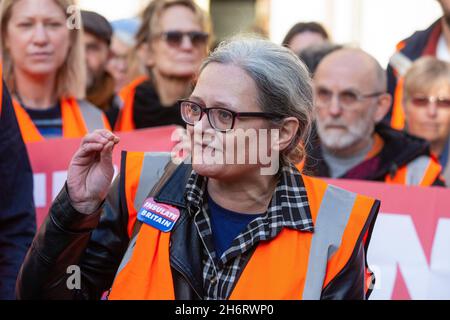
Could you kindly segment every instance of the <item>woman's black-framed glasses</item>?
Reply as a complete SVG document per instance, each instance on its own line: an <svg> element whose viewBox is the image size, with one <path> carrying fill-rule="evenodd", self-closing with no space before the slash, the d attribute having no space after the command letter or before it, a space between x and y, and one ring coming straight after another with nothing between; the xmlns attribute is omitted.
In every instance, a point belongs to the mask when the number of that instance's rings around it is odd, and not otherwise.
<svg viewBox="0 0 450 320"><path fill-rule="evenodd" d="M281 117L273 113L259 112L235 112L225 108L219 107L207 108L203 107L197 103L189 100L179 100L182 118L187 125L195 125L195 123L201 120L204 114L207 115L210 126L217 131L226 132L234 129L235 122L236 118L253 117L269 119L280 119Z"/></svg>

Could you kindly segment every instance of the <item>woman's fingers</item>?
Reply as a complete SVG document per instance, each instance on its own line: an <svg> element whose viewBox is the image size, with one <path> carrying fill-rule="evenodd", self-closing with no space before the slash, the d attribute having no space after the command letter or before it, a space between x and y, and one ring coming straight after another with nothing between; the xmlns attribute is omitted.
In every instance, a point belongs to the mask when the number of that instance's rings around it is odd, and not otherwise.
<svg viewBox="0 0 450 320"><path fill-rule="evenodd" d="M96 131L93 131L95 132L89 134L84 137L81 144L90 143L94 142L99 143L106 144L109 140L105 135L100 132Z"/></svg>
<svg viewBox="0 0 450 320"><path fill-rule="evenodd" d="M101 152L100 158L101 156L101 161L105 163L112 164L112 155L115 144L114 141L109 141L104 147Z"/></svg>
<svg viewBox="0 0 450 320"><path fill-rule="evenodd" d="M109 141L113 141L114 143L118 143L120 139L115 135L111 132L107 130L97 130L93 132L96 133L102 137L108 140Z"/></svg>
<svg viewBox="0 0 450 320"><path fill-rule="evenodd" d="M106 130L97 130L92 133L85 136L81 142L81 146L78 152L77 151L77 156L83 157L89 155L93 152L100 152L107 146L111 143L113 146L121 140L116 136L110 132Z"/></svg>

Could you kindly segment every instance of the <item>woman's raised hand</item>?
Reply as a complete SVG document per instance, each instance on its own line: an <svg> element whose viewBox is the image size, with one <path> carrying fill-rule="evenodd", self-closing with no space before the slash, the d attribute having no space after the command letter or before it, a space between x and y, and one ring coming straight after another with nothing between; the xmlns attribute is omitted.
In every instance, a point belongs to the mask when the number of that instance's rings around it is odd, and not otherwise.
<svg viewBox="0 0 450 320"><path fill-rule="evenodd" d="M120 140L117 136L107 130L97 130L84 137L79 148L73 157L69 166L67 182L68 190L72 205L77 211L86 214L94 213L106 197L108 193L114 173L112 158L112 153L115 146Z"/></svg>

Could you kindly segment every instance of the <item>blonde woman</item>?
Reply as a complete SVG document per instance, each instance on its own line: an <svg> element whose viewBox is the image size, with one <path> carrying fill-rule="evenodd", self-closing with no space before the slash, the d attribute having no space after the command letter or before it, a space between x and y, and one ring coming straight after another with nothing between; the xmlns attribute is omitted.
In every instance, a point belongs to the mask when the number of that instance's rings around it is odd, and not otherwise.
<svg viewBox="0 0 450 320"><path fill-rule="evenodd" d="M142 128L169 125L183 125L177 100L188 96L192 90L192 83L202 61L207 55L210 38L210 21L204 12L192 0L153 0L144 11L142 18L142 25L136 37L138 50L145 62L148 72L146 76L140 77L124 88L119 94L123 101L123 108L115 127L117 131L129 131Z"/></svg>
<svg viewBox="0 0 450 320"><path fill-rule="evenodd" d="M450 167L449 163L450 135L450 64L444 61L439 60L433 57L427 56L416 60L405 76L404 85L404 99L403 103L405 110L406 129L409 133L427 140L430 144L431 151L435 156L439 158L440 163L444 169L443 174L447 184L450 180Z"/></svg>
<svg viewBox="0 0 450 320"><path fill-rule="evenodd" d="M1 39L4 74L6 82L13 96L14 109L17 117L22 135L25 142L34 142L46 139L59 137L72 138L81 137L94 130L109 127L106 119L101 111L84 100L85 77L84 53L82 43L82 31L77 26L75 14L71 8L74 4L74 0L4 0L1 4L0 16L1 24ZM71 29L69 21L74 22Z"/></svg>

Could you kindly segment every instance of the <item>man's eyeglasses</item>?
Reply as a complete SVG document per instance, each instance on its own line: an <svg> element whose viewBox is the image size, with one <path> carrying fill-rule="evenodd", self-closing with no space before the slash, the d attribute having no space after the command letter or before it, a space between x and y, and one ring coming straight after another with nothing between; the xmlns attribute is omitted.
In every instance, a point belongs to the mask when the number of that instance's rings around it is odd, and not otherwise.
<svg viewBox="0 0 450 320"><path fill-rule="evenodd" d="M417 107L426 107L433 103L438 107L441 108L450 108L450 98L445 98L429 96L413 96L410 100L413 105Z"/></svg>
<svg viewBox="0 0 450 320"><path fill-rule="evenodd" d="M337 93L339 104L343 109L354 109L357 104L356 103L362 100L370 98L378 97L384 94L384 92L378 92L367 94L362 94L358 92L351 90L345 90ZM322 107L320 108L328 107L332 101L333 97L335 94L331 91L327 89L318 87L320 88L315 89L316 103L317 107Z"/></svg>
<svg viewBox="0 0 450 320"><path fill-rule="evenodd" d="M256 117L270 119L280 119L280 116L272 113L258 112L234 112L234 111L219 107L211 108L206 108L201 106L195 102L187 100L179 100L182 118L185 123L189 125L195 125L195 123L201 120L204 114L206 114L211 127L217 131L224 132L231 131L234 127L236 118L251 117Z"/></svg>
<svg viewBox="0 0 450 320"><path fill-rule="evenodd" d="M168 32L163 32L158 35L166 42L169 46L177 48L181 46L184 38L187 37L190 41L192 45L196 47L200 47L206 45L210 34L204 32L198 31L185 32L179 31L166 31Z"/></svg>

